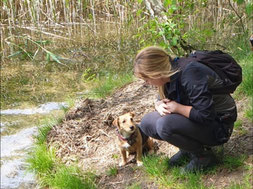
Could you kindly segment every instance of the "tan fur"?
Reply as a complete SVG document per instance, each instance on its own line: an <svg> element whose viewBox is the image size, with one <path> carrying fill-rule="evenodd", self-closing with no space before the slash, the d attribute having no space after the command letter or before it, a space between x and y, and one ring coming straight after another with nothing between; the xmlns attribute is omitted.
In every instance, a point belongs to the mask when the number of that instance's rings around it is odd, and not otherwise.
<svg viewBox="0 0 253 189"><path fill-rule="evenodd" d="M122 156L122 160L120 164L118 165L123 166L127 164L127 156L132 153L136 153L137 166L141 166L143 164L142 161L142 151L144 147L148 149L149 153L153 153L154 149L153 140L149 138L148 139L143 145L142 141L142 137L138 127L136 125L133 119L134 117L134 113L130 112L120 116L113 121L113 125L117 126L119 133L122 137L117 137L118 139L118 145ZM132 135L133 137L134 135L133 144L129 145L129 143L125 140L121 138L128 138Z"/></svg>

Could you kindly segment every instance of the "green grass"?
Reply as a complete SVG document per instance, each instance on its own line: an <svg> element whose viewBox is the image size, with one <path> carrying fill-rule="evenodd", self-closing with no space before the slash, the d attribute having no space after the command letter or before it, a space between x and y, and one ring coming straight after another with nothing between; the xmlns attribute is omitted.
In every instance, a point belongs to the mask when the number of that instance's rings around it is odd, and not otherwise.
<svg viewBox="0 0 253 189"><path fill-rule="evenodd" d="M250 105L249 103L248 107L245 112L245 117L246 117L251 120L252 123L253 121L253 97L250 97L251 101L250 99Z"/></svg>
<svg viewBox="0 0 253 189"><path fill-rule="evenodd" d="M60 165L56 168L55 172L56 173L52 175L48 181L49 185L53 188L72 189L95 189L96 187L95 183L94 182L96 178L96 175L91 173L87 173L84 175L82 175L82 174L78 168L71 166L73 167L68 167L64 165Z"/></svg>
<svg viewBox="0 0 253 189"><path fill-rule="evenodd" d="M244 168L245 172L243 180L240 181L240 183L232 183L229 187L229 189L240 189L244 188L249 189L252 185L249 183L253 181L249 179L252 177L252 166L246 167L244 162L247 156L242 155L238 157L226 156L224 158L224 162L219 167L215 166L203 172L191 173L182 173L180 167L176 167L170 168L168 166L168 158L163 156L154 155L152 156L148 156L143 159L144 166L143 170L150 176L152 180L156 183L162 188L185 189L212 189L216 187L212 185L210 186L206 186L205 183L207 176L217 174L217 170L228 170L229 172L237 170L240 167Z"/></svg>
<svg viewBox="0 0 253 189"><path fill-rule="evenodd" d="M136 182L138 183L134 183L129 186L126 187L126 189L142 189L141 185L139 184L141 183Z"/></svg>
<svg viewBox="0 0 253 189"><path fill-rule="evenodd" d="M253 63L252 65L253 59L253 53L250 54L242 59L240 59L240 65L242 66L243 74L243 83L242 81L240 89L245 95L249 96L253 96L253 78L252 74L253 70Z"/></svg>
<svg viewBox="0 0 253 189"><path fill-rule="evenodd" d="M116 176L118 173L118 168L116 166L113 166L109 167L110 168L106 171L106 175L109 176Z"/></svg>
<svg viewBox="0 0 253 189"><path fill-rule="evenodd" d="M234 130L238 131L239 134L242 135L247 133L247 131L243 126L243 121L241 120L237 120L234 124Z"/></svg>
<svg viewBox="0 0 253 189"><path fill-rule="evenodd" d="M234 129L236 129L236 130L241 128L243 123L242 120L237 120L234 124Z"/></svg>
<svg viewBox="0 0 253 189"><path fill-rule="evenodd" d="M226 189L252 189L253 180L252 179L253 174L252 172L252 168L251 166L251 170L250 172L245 174L243 179L240 183L236 183L232 182L232 184Z"/></svg>
<svg viewBox="0 0 253 189"><path fill-rule="evenodd" d="M38 135L36 137L36 144L42 144L46 142L47 136L52 127L56 124L61 122L62 119L60 117L58 120L55 118L51 117L49 118L48 118L42 121L42 127L41 125L38 129Z"/></svg>
<svg viewBox="0 0 253 189"><path fill-rule="evenodd" d="M241 95L253 96L253 79L252 75L253 69L253 63L252 65L253 59L253 54L250 48L249 41L248 42L249 36L250 35L246 34L238 37L232 40L227 41L226 47L227 45L229 53L230 54L231 54L234 59L240 64L242 68L243 80L237 90L237 93L241 93Z"/></svg>
<svg viewBox="0 0 253 189"><path fill-rule="evenodd" d="M45 124L39 128L38 134L35 139L35 144L26 161L28 162L28 170L35 172L39 181L41 187L45 187L61 189L92 189L97 188L96 183L95 185L96 179L96 175L90 172L83 173L76 165L67 166L60 161L56 156L55 149L52 147L48 147L47 142L47 137L48 133L55 124L59 124L62 119L51 118L46 120L45 119Z"/></svg>
<svg viewBox="0 0 253 189"><path fill-rule="evenodd" d="M242 68L242 74L243 80L239 87L237 89L234 95L235 99L238 100L243 99L241 98L245 97L249 98L249 103L248 107L245 111L245 117L253 121L253 105L252 101L253 95L253 75L252 77L253 69L253 63L252 65L253 59L253 54L249 46L249 41L245 41L245 39L249 39L248 38L247 34L246 36L242 36L232 41L229 47L231 54L237 61L241 66Z"/></svg>
<svg viewBox="0 0 253 189"><path fill-rule="evenodd" d="M54 166L54 162L56 161L55 151L52 149L48 149L46 144L44 143L45 144L40 144L33 148L32 152L30 155L30 156L27 161L29 164L30 170L32 170L41 175L45 176L50 173Z"/></svg>
<svg viewBox="0 0 253 189"><path fill-rule="evenodd" d="M109 72L108 75L101 78L94 84L92 84L96 86L90 90L89 94L92 96L98 98L103 98L110 95L114 90L123 86L128 83L132 82L133 80L133 74L131 73L120 73L116 74L112 72Z"/></svg>
<svg viewBox="0 0 253 189"><path fill-rule="evenodd" d="M246 157L245 155L241 155L237 157L231 156L225 156L223 162L224 162L223 166L227 169L231 171L232 171L244 165L244 160L245 162Z"/></svg>
<svg viewBox="0 0 253 189"><path fill-rule="evenodd" d="M206 188L203 183L202 178L202 174L200 173L182 173L180 168L176 167L174 168L169 168L168 165L168 158L162 156L154 155L150 156L144 157L143 161L144 165L144 169L150 177L162 187L160 188L169 188L182 189L195 188L202 189Z"/></svg>
<svg viewBox="0 0 253 189"><path fill-rule="evenodd" d="M82 173L77 167L73 166L67 166L61 163L57 160L55 152L53 148L48 148L46 144L39 144L35 147L27 160L29 164L29 170L34 171L37 175L39 179L40 186L44 187L64 189L77 189L81 188L88 189L96 188L95 182L96 178L95 174L91 173Z"/></svg>

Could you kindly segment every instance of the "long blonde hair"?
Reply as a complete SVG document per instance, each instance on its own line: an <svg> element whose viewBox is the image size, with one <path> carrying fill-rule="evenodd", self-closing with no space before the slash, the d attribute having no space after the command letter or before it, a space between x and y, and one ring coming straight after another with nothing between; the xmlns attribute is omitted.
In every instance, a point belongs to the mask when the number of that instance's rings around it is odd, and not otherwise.
<svg viewBox="0 0 253 189"><path fill-rule="evenodd" d="M179 70L173 70L171 64L172 59L168 53L163 49L159 47L154 46L150 46L143 49L138 53L134 61L134 75L139 78L144 79L155 79L166 78L170 77L175 74ZM165 98L164 90L164 86L158 87L158 91L161 99Z"/></svg>

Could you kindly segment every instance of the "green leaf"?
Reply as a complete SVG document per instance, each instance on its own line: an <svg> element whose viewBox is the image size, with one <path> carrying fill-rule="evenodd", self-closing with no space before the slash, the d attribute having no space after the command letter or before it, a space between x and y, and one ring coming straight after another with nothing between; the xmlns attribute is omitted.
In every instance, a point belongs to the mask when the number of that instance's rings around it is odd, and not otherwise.
<svg viewBox="0 0 253 189"><path fill-rule="evenodd" d="M249 3L248 3L245 8L245 11L248 17L249 16L252 14L253 10L253 4Z"/></svg>
<svg viewBox="0 0 253 189"><path fill-rule="evenodd" d="M19 55L23 53L23 51L18 51L8 56L8 58L11 58Z"/></svg>
<svg viewBox="0 0 253 189"><path fill-rule="evenodd" d="M136 14L137 18L138 17L142 14L143 11L140 9L139 8Z"/></svg>
<svg viewBox="0 0 253 189"><path fill-rule="evenodd" d="M170 4L171 6L172 1L170 0L164 0L164 7L167 8Z"/></svg>
<svg viewBox="0 0 253 189"><path fill-rule="evenodd" d="M51 52L48 51L47 53L49 54L52 59L58 63L63 64L61 62L56 55Z"/></svg>
<svg viewBox="0 0 253 189"><path fill-rule="evenodd" d="M46 55L46 59L49 63L50 59L50 54L48 52Z"/></svg>
<svg viewBox="0 0 253 189"><path fill-rule="evenodd" d="M137 2L141 4L143 0L137 0Z"/></svg>
<svg viewBox="0 0 253 189"><path fill-rule="evenodd" d="M164 35L164 31L160 31L158 34L161 36Z"/></svg>
<svg viewBox="0 0 253 189"><path fill-rule="evenodd" d="M237 4L239 4L239 5L245 2L243 1L245 0L236 0Z"/></svg>
<svg viewBox="0 0 253 189"><path fill-rule="evenodd" d="M176 36L172 38L171 44L172 46L176 46L177 44L178 38Z"/></svg>
<svg viewBox="0 0 253 189"><path fill-rule="evenodd" d="M178 9L177 5L173 4L171 7L172 10L174 11Z"/></svg>

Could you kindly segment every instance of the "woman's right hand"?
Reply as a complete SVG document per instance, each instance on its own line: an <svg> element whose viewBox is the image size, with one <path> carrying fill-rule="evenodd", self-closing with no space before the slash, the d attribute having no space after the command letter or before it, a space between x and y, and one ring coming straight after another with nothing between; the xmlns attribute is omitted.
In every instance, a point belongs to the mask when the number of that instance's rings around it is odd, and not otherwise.
<svg viewBox="0 0 253 189"><path fill-rule="evenodd" d="M165 108L167 107L166 103L171 101L168 99L164 99L162 100L155 101L155 108L158 113L162 116L167 115L165 114L169 114L172 113Z"/></svg>

